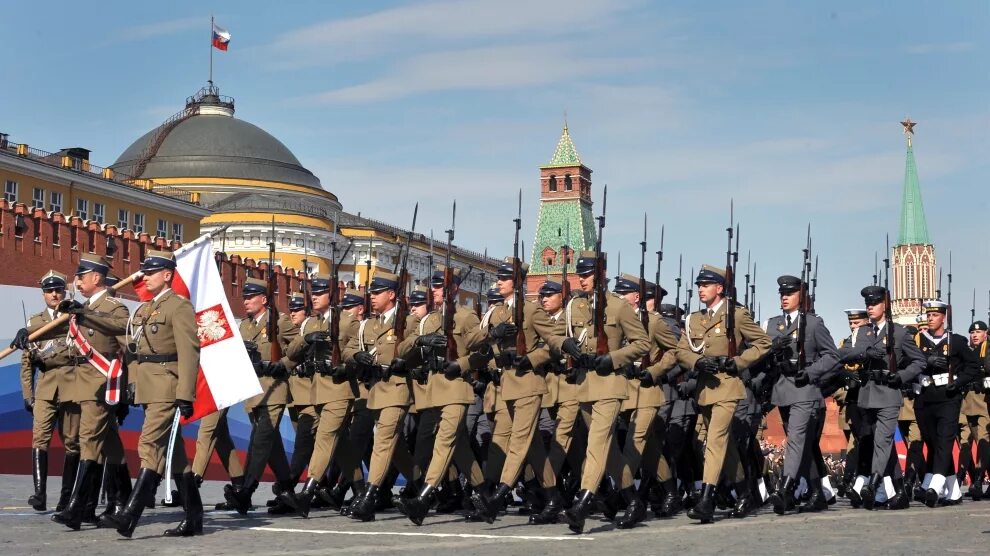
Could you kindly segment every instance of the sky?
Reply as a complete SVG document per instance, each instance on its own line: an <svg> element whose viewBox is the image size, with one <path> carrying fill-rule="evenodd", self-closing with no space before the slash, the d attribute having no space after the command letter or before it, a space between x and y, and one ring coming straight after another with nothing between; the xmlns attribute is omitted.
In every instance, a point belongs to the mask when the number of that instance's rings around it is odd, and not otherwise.
<svg viewBox="0 0 990 556"><path fill-rule="evenodd" d="M651 2L647 0L441 0L417 2L129 2L10 4L0 22L7 53L0 61L5 97L0 106L0 132L45 150L79 145L91 149L94 163L108 166L132 141L179 110L208 79L210 15L233 35L228 53L215 51L213 76L222 93L236 98L237 116L258 125L286 144L348 210L407 227L414 202L420 202L420 231L447 227L451 198L458 201L457 243L477 251L510 254L517 193L523 191L523 236L532 239L539 199L539 167L550 160L565 118L583 162L594 171L592 192L598 206L603 184L610 186L605 246L611 263L621 251L624 272L638 273L643 212L648 212L650 253L658 248L661 224L665 229L663 284L672 292L678 254L684 254L684 276L703 263L723 265L730 198L741 226L741 261L750 256L758 266L758 298L763 319L778 311L775 276L798 273L809 222L819 263L818 307L836 338L846 336L843 308L862 306L859 290L872 281L874 254L884 254L886 234L896 241L905 159L905 141L899 121L907 117L918 122L914 144L929 229L942 266L952 250L956 328L965 333L975 287L977 318L987 318L990 265L986 236L990 70L990 3L984 1L936 2ZM656 255L650 255L646 272L653 275Z"/></svg>

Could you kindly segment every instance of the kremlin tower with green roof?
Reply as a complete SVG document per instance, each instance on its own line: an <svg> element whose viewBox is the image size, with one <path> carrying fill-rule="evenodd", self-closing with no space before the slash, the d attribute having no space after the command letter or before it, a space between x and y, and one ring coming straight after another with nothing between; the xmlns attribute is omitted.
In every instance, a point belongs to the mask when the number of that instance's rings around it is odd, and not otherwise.
<svg viewBox="0 0 990 556"><path fill-rule="evenodd" d="M561 279L563 264L567 265L568 278L574 288L578 287L574 272L576 259L573 255L583 250L594 249L596 233L595 222L592 212L591 181L592 170L583 164L565 123L559 140L550 162L540 168L540 187L541 195L527 285L527 292L534 294L547 277Z"/></svg>
<svg viewBox="0 0 990 556"><path fill-rule="evenodd" d="M901 212L897 242L892 251L892 311L895 322L903 324L915 324L917 315L923 313L922 301L936 299L936 272L937 266L934 246L930 240L922 201L921 191L913 149L913 129L916 123L907 118L902 124L907 140L907 148Z"/></svg>

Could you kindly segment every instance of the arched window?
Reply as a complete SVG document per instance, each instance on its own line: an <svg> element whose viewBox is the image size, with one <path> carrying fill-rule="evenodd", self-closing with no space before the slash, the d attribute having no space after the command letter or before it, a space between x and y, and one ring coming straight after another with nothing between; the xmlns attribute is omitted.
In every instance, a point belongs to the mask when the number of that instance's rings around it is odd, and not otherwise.
<svg viewBox="0 0 990 556"><path fill-rule="evenodd" d="M572 191L572 180L570 174L566 174L564 180L564 186L565 191Z"/></svg>
<svg viewBox="0 0 990 556"><path fill-rule="evenodd" d="M573 250L566 248L561 250L561 257L563 261L562 265L570 265L572 262L572 258Z"/></svg>
<svg viewBox="0 0 990 556"><path fill-rule="evenodd" d="M552 192L556 192L557 190L557 185L556 178L553 174L549 178L549 191Z"/></svg>
<svg viewBox="0 0 990 556"><path fill-rule="evenodd" d="M554 249L548 246L542 252L541 258L544 262L546 266L550 267L554 266L556 253Z"/></svg>

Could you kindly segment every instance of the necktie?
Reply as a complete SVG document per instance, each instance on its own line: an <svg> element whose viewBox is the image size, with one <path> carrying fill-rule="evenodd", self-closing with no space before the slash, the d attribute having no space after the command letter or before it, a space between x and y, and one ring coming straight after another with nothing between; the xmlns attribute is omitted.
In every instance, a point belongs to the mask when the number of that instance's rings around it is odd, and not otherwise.
<svg viewBox="0 0 990 556"><path fill-rule="evenodd" d="M791 326L792 322L792 318L790 314L787 314L785 318L785 327L789 328Z"/></svg>
<svg viewBox="0 0 990 556"><path fill-rule="evenodd" d="M710 309L708 309L708 318L710 319L714 317L714 310Z"/></svg>
<svg viewBox="0 0 990 556"><path fill-rule="evenodd" d="M876 323L872 323L871 325L873 333L876 335L877 334L879 334L879 328L877 324Z"/></svg>

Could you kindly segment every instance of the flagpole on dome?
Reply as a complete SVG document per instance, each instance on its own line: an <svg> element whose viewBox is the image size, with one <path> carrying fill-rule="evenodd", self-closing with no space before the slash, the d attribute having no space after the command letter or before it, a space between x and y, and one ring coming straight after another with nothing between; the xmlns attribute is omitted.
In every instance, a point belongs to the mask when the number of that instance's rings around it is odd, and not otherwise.
<svg viewBox="0 0 990 556"><path fill-rule="evenodd" d="M211 26L209 48L210 53L209 70L209 77L208 82L210 89L212 89L213 83L212 79L213 59L213 51L214 47L213 43L214 27L215 29L214 17L211 13Z"/></svg>

